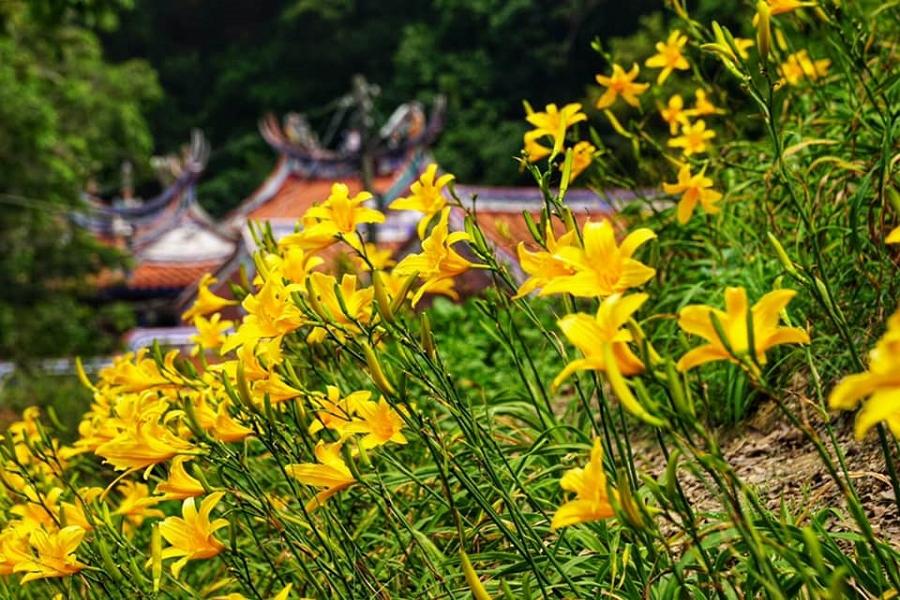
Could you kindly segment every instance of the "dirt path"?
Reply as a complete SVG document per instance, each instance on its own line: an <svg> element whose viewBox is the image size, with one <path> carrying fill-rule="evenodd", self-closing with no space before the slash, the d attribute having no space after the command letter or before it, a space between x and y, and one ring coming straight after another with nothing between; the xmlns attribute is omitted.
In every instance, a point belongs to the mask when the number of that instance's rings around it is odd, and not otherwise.
<svg viewBox="0 0 900 600"><path fill-rule="evenodd" d="M838 488L828 474L813 445L795 428L791 425L772 402L765 402L757 409L756 413L735 429L720 433L720 443L726 456L741 478L756 491L771 510L779 510L783 501L794 516L809 515L828 507L837 508L844 518L835 520L831 525L836 529L855 529ZM844 451L848 469L874 529L882 538L900 548L900 518L876 433L872 431L863 441L857 442L853 436L852 419L844 417L835 420L836 434ZM679 478L689 499L698 509L714 511L721 507L701 482L682 469ZM657 476L665 467L661 453L651 439L635 443L635 453L642 468ZM830 448L822 423L812 423Z"/></svg>

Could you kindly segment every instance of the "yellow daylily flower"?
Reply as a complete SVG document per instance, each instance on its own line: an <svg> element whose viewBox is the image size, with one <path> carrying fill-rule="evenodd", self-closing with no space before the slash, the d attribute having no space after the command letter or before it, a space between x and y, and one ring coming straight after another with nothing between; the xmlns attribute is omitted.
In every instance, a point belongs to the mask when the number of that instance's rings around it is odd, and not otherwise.
<svg viewBox="0 0 900 600"><path fill-rule="evenodd" d="M322 204L314 206L307 210L305 217L309 219L315 219L319 221L305 230L308 237L318 238L333 237L341 234L347 237L347 241L353 245L356 241L355 233L359 225L367 223L382 223L385 219L384 214L377 210L362 205L372 198L372 194L364 191L358 193L352 199L349 195L349 189L347 185L342 183L333 183L329 197Z"/></svg>
<svg viewBox="0 0 900 600"><path fill-rule="evenodd" d="M639 96L649 88L649 84L634 82L640 70L637 64L633 64L632 68L626 73L622 67L617 64L612 64L613 71L610 76L596 75L596 82L607 89L596 102L596 107L601 110L611 107L620 96L627 103L635 108L640 106Z"/></svg>
<svg viewBox="0 0 900 600"><path fill-rule="evenodd" d="M304 484L324 489L316 494L314 498L306 504L306 511L311 511L320 506L330 497L354 484L356 481L350 470L345 463L340 453L341 443L328 444L320 440L315 447L315 453L318 463L306 463L287 465L286 472Z"/></svg>
<svg viewBox="0 0 900 600"><path fill-rule="evenodd" d="M524 149L526 156L528 162L533 163L545 158L551 154L551 149L544 146L537 141L545 136L540 130L532 130L525 133L523 139Z"/></svg>
<svg viewBox="0 0 900 600"><path fill-rule="evenodd" d="M900 437L900 309L888 319L886 332L869 353L869 368L865 372L848 376L842 379L829 395L829 407L834 410L854 410L862 400L866 400L856 419L855 432L857 439L862 439L871 428L880 422L885 422L895 437Z"/></svg>
<svg viewBox="0 0 900 600"><path fill-rule="evenodd" d="M238 442L253 434L253 430L243 425L234 419L229 412L227 402L221 401L218 406L214 423L208 432L216 439L225 442Z"/></svg>
<svg viewBox="0 0 900 600"><path fill-rule="evenodd" d="M815 2L796 0L764 0L767 2L771 16L782 14L802 8L815 6ZM756 25L756 21L754 18L754 25Z"/></svg>
<svg viewBox="0 0 900 600"><path fill-rule="evenodd" d="M351 433L348 428L353 416L356 414L361 403L370 401L371 392L364 390L353 392L342 398L340 390L337 386L328 385L326 389L326 395L317 394L311 398L313 404L318 407L314 418L309 427L309 434L315 434L325 428L337 432L342 439Z"/></svg>
<svg viewBox="0 0 900 600"><path fill-rule="evenodd" d="M572 147L573 156L572 160L571 181L573 181L590 166L594 159L594 155L597 150L595 146L589 142L585 141L580 141Z"/></svg>
<svg viewBox="0 0 900 600"><path fill-rule="evenodd" d="M226 397L219 400L210 400L217 395L224 395L224 391L217 385L205 394L201 395L194 401L194 412L200 426L215 439L225 442L235 442L240 441L252 434L253 430L241 424L232 417L229 410L230 402ZM250 382L259 381L259 378L248 376L249 370L245 370L245 378ZM232 371L229 375L229 379L236 382L236 374ZM269 373L263 370L263 377L268 377ZM176 457L174 461L179 461L180 457ZM229 365L227 372L231 370ZM182 463L189 459L185 458Z"/></svg>
<svg viewBox="0 0 900 600"><path fill-rule="evenodd" d="M686 157L696 153L701 153L707 151L708 141L714 138L716 134L713 130L707 130L705 122L701 119L692 124L683 124L681 131L681 135L673 138L668 141L667 146L675 148L682 148L683 153Z"/></svg>
<svg viewBox="0 0 900 600"><path fill-rule="evenodd" d="M603 452L600 438L595 438L589 460L585 467L576 467L566 471L560 481L560 487L565 490L576 494L575 498L566 502L559 507L552 517L551 528L556 529L577 524L605 519L614 516L614 510L611 504L607 489L607 481L603 466Z"/></svg>
<svg viewBox="0 0 900 600"><path fill-rule="evenodd" d="M722 196L720 192L710 189L713 185L712 179L705 176L705 168L695 175L691 174L690 165L686 163L680 166L677 183L663 183L663 190L668 194L681 194L677 207L677 216L679 223L684 224L688 222L698 202L703 206L704 211L710 214L715 214L719 212L718 202Z"/></svg>
<svg viewBox="0 0 900 600"><path fill-rule="evenodd" d="M150 495L149 489L146 484L125 480L120 483L117 489L123 496L118 506L112 514L124 517L129 527L139 527L146 518L160 518L165 516L162 511L153 507L159 503L161 499Z"/></svg>
<svg viewBox="0 0 900 600"><path fill-rule="evenodd" d="M0 531L0 575L9 575L13 573L16 565L31 560L33 557L28 541L28 534L18 531L14 528L9 527Z"/></svg>
<svg viewBox="0 0 900 600"><path fill-rule="evenodd" d="M26 501L14 505L9 509L9 513L19 518L10 524L20 533L27 534L34 530L43 529L50 531L57 529L57 516L59 512L58 502L62 492L61 488L54 488L45 494L29 485L22 489Z"/></svg>
<svg viewBox="0 0 900 600"><path fill-rule="evenodd" d="M662 69L657 78L657 84L661 85L675 69L680 70L688 70L690 66L682 51L688 40L687 36L683 35L679 30L674 30L669 35L665 42L658 42L656 45L657 54L647 59L644 65L651 68L658 68Z"/></svg>
<svg viewBox="0 0 900 600"><path fill-rule="evenodd" d="M90 452L95 452L98 447L114 438L120 431L109 419L101 418L96 415L88 413L82 419L79 423L78 428L79 439L74 444L77 453Z"/></svg>
<svg viewBox="0 0 900 600"><path fill-rule="evenodd" d="M287 583L275 596L271 596L270 600L288 600L288 599L293 588L293 583ZM210 600L249 600L242 594L237 592L234 592L223 595L215 596ZM305 598L300 600L306 600Z"/></svg>
<svg viewBox="0 0 900 600"><path fill-rule="evenodd" d="M201 483L187 472L184 465L191 458L184 456L176 456L169 467L169 473L167 479L161 482L156 486L155 493L162 494L162 500L182 500L203 495L204 489Z"/></svg>
<svg viewBox="0 0 900 600"><path fill-rule="evenodd" d="M670 135L675 135L678 131L679 127L689 123L687 116L687 112L684 108L684 103L683 99L680 95L676 94L669 98L666 106L658 105L660 114L663 120L669 125Z"/></svg>
<svg viewBox="0 0 900 600"><path fill-rule="evenodd" d="M301 326L304 321L300 310L294 303L290 295L292 290L287 287L278 276L267 279L257 293L248 295L242 302L242 306L247 312L237 330L225 340L221 348L221 354L226 354L239 346L247 344L254 345L262 338L277 338L293 331Z"/></svg>
<svg viewBox="0 0 900 600"><path fill-rule="evenodd" d="M81 527L86 531L91 531L93 526L85 513L85 504L92 502L102 495L104 488L93 487L79 489L78 497L75 502L60 502L60 507L61 521L67 525L76 525Z"/></svg>
<svg viewBox="0 0 900 600"><path fill-rule="evenodd" d="M221 313L215 313L209 320L199 315L194 318L193 323L197 330L197 334L192 336L191 339L196 344L191 350L191 355L196 355L200 352L201 348L205 350L211 350L219 348L224 341L226 332L233 326L233 322L230 320L221 321Z"/></svg>
<svg viewBox="0 0 900 600"><path fill-rule="evenodd" d="M812 60L809 56L807 50L803 49L788 56L785 62L780 65L779 70L786 81L791 85L798 85L808 81L814 81L827 75L831 62L829 59L822 59Z"/></svg>
<svg viewBox="0 0 900 600"><path fill-rule="evenodd" d="M626 236L621 245L617 245L612 224L607 219L599 222L585 222L582 232L583 248L572 245L558 248L554 256L574 270L574 274L555 277L543 285L540 296L566 292L579 297L606 297L644 284L656 274L655 269L649 267L631 257L639 247L657 235L647 228L638 229Z"/></svg>
<svg viewBox="0 0 900 600"><path fill-rule="evenodd" d="M549 136L553 141L553 154L557 153L562 149L568 128L578 122L587 121L587 116L582 111L581 103L569 103L559 109L555 103L547 104L543 112L529 112L525 119L535 128L531 132L538 137Z"/></svg>
<svg viewBox="0 0 900 600"><path fill-rule="evenodd" d="M432 162L420 176L418 180L410 186L411 195L396 199L388 207L393 210L414 210L424 214L418 225L418 233L420 238L424 237L425 230L432 217L443 209L447 203L443 193L443 188L456 178L451 174L444 174L436 179L438 165Z"/></svg>
<svg viewBox="0 0 900 600"><path fill-rule="evenodd" d="M739 56L745 60L749 60L749 49L754 46L754 42L752 39L735 37L733 40Z"/></svg>
<svg viewBox="0 0 900 600"><path fill-rule="evenodd" d="M182 316L183 321L190 321L197 317L221 311L224 307L236 305L236 301L223 298L216 295L208 289L210 286L216 284L218 280L208 273L203 275L198 284L197 291L197 296L193 305Z"/></svg>
<svg viewBox="0 0 900 600"><path fill-rule="evenodd" d="M319 220L304 213L299 222L300 227L298 231L284 236L278 240L278 245L281 250L292 247L297 247L309 253L314 253L326 249L332 245L337 241L331 228L316 228ZM355 236L350 237L351 242L355 242Z"/></svg>
<svg viewBox="0 0 900 600"><path fill-rule="evenodd" d="M737 357L748 358L750 351L750 336L748 330L748 312L752 318L753 327L752 334L756 364L765 364L767 351L773 347L785 344L807 344L810 340L808 333L800 328L779 326L780 313L797 293L791 289L776 290L765 295L750 309L745 288L731 287L725 290L725 312L706 305L691 305L680 309L678 323L682 330L705 339L709 343L689 351L679 360L677 367L679 371L686 371L708 362L723 360L741 364ZM712 316L717 317L726 340L722 340L716 330ZM726 348L726 342L731 350Z"/></svg>
<svg viewBox="0 0 900 600"><path fill-rule="evenodd" d="M194 497L184 500L182 507L182 517L167 517L159 526L160 535L171 545L162 551L162 560L180 557L171 567L172 576L177 578L188 561L215 557L224 549L224 545L213 535L216 531L228 525L228 520L220 518L210 521L211 512L224 496L224 492L216 492L202 499L198 512Z"/></svg>
<svg viewBox="0 0 900 600"><path fill-rule="evenodd" d="M469 240L469 235L464 232L448 233L450 206L442 210L439 220L432 229L428 237L422 240L422 252L418 254L411 254L402 259L394 269L395 274L405 276L418 272L423 282L412 298L412 306L416 305L425 293L441 290L446 293L448 291L455 295L452 290L452 279L472 268L473 264L451 248L455 243Z"/></svg>
<svg viewBox="0 0 900 600"><path fill-rule="evenodd" d="M324 263L323 259L310 253L300 246L288 244L280 247L280 254L269 254L265 257L267 265L272 275L279 275L293 284L303 285L310 271Z"/></svg>
<svg viewBox="0 0 900 600"><path fill-rule="evenodd" d="M40 424L40 408L35 406L31 406L24 409L21 420L14 422L7 427L7 433L12 436L13 441L17 443L22 442L26 440L34 442L40 439L39 422Z"/></svg>
<svg viewBox="0 0 900 600"><path fill-rule="evenodd" d="M708 98L706 91L702 89L697 89L695 92L695 102L693 108L685 111L688 116L693 117L712 115L719 114L724 114L724 110L715 106Z"/></svg>
<svg viewBox="0 0 900 600"><path fill-rule="evenodd" d="M377 402L369 400L361 400L356 405L357 418L353 419L347 429L352 432L366 434L360 441L363 448L369 449L391 442L403 445L407 443L407 439L401 431L404 423L399 413L392 408L383 397Z"/></svg>
<svg viewBox="0 0 900 600"><path fill-rule="evenodd" d="M754 16L752 21L753 27L759 27L760 15L764 14L765 18L794 11L801 8L812 7L816 6L816 2L796 0L759 0L757 4L757 11Z"/></svg>
<svg viewBox="0 0 900 600"><path fill-rule="evenodd" d="M175 435L169 428L152 418L148 421L135 421L110 440L97 447L94 452L117 470L142 469L168 460L179 454L189 453L195 449L191 443Z"/></svg>
<svg viewBox="0 0 900 600"><path fill-rule="evenodd" d="M382 271L395 265L394 252L391 248L380 247L375 244L367 242L363 247L363 251L368 259L368 263L359 256L355 256L354 259L359 270L366 272L371 271L370 264L377 270Z"/></svg>
<svg viewBox="0 0 900 600"><path fill-rule="evenodd" d="M281 349L281 341L283 336L276 336L266 340L261 340L254 344L250 343L242 345L235 353L237 360L227 361L218 365L214 365L210 368L224 370L232 381L236 381L238 363L243 366L244 377L249 381L255 381L267 378L269 374L269 370L281 364L283 360Z"/></svg>
<svg viewBox="0 0 900 600"><path fill-rule="evenodd" d="M568 363L551 384L554 389L575 372L584 370L607 371L605 348L608 345L612 347L612 355L621 374L627 376L639 374L644 371L644 364L633 352L628 345L633 339L631 332L625 326L634 313L648 300L647 294L636 294L624 297L616 293L602 301L595 316L582 313L568 314L557 322L565 337L583 354L584 358L574 360Z"/></svg>
<svg viewBox="0 0 900 600"><path fill-rule="evenodd" d="M900 226L891 231L888 235L885 240L887 244L900 244Z"/></svg>
<svg viewBox="0 0 900 600"><path fill-rule="evenodd" d="M290 594L293 588L293 583L288 583L274 596L273 596L271 600L288 600Z"/></svg>
<svg viewBox="0 0 900 600"><path fill-rule="evenodd" d="M525 242L520 242L517 247L519 262L523 271L529 275L528 279L520 286L514 298L518 299L541 287L556 278L575 274L575 269L555 254L562 248L570 246L576 246L577 240L575 230L564 233L557 241L551 224L548 220L545 235L546 250L530 251L525 247Z"/></svg>
<svg viewBox="0 0 900 600"><path fill-rule="evenodd" d="M105 367L101 372L105 385L114 395L131 392L142 392L147 390L174 389L185 382L173 364L180 353L177 349L167 353L164 357L162 369L154 359L148 356L149 349L143 348L134 353L127 353L115 359L112 365Z"/></svg>
<svg viewBox="0 0 900 600"><path fill-rule="evenodd" d="M355 322L366 324L371 321L373 307L374 289L370 287L364 288L358 288L359 280L355 275L345 273L338 284L336 277L323 273L316 272L310 275L310 282L313 292L321 306L327 311L330 322L340 325L352 331L359 330ZM343 301L343 305L347 312L345 313L337 296L338 290Z"/></svg>
<svg viewBox="0 0 900 600"><path fill-rule="evenodd" d="M252 386L252 395L255 402L262 406L267 395L271 404L276 405L301 396L303 392L295 388L286 382L279 373L272 371L267 378L254 382Z"/></svg>
<svg viewBox="0 0 900 600"><path fill-rule="evenodd" d="M13 569L14 573L24 573L22 580L23 584L33 580L47 578L68 577L82 570L86 565L78 561L75 553L85 534L85 530L80 527L72 525L53 532L48 532L42 529L33 530L29 537L29 543L37 555L14 564Z"/></svg>

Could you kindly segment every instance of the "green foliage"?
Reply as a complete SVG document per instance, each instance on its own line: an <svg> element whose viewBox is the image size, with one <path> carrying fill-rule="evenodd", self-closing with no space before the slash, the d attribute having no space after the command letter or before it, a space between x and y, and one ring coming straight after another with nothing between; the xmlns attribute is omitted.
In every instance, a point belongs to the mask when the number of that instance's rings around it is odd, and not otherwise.
<svg viewBox="0 0 900 600"><path fill-rule="evenodd" d="M105 61L97 36L80 22L108 21L109 3L6 3L0 11L0 207L0 358L23 361L33 357L110 351L123 327L132 321L118 307L96 310L88 276L122 262L122 257L73 225L69 219L87 179L106 180L124 159L146 165L153 143L142 114L160 94L152 69L141 60L112 65Z"/></svg>
<svg viewBox="0 0 900 600"><path fill-rule="evenodd" d="M48 420L59 434L60 440L68 444L77 438L77 424L80 417L90 405L91 394L74 375L48 375L40 371L30 371L26 368L15 373L0 382L0 392L3 398L3 409L19 414L29 406L39 406L44 414L55 414L55 420ZM0 412L0 428L6 429L11 416Z"/></svg>
<svg viewBox="0 0 900 600"><path fill-rule="evenodd" d="M486 325L476 304L485 305L483 300L470 300L462 304L455 304L444 298L437 297L428 313L432 323L432 329L449 371L465 374L465 378L458 382L461 387L481 395L486 402L491 403L499 397L523 394L521 377L517 370L519 355L525 348L536 357L538 370L544 380L550 380L562 368L562 364L553 353L540 331L519 314L503 313L508 327L501 329ZM553 321L549 317L550 302L539 302L544 327L553 328ZM508 339L503 336L512 336L513 343Z"/></svg>
<svg viewBox="0 0 900 600"><path fill-rule="evenodd" d="M272 0L230 5L224 10L216 0L186 2L139 0L135 11L124 16L121 29L105 37L105 45L115 58L146 57L158 71L167 96L150 116L160 149L180 146L191 127L201 127L214 145L209 170L200 187L200 200L211 213L221 215L250 193L271 169L273 154L256 132L256 122L265 112L306 112L318 131L326 131L335 100L349 91L351 77L358 72L382 87L376 120L383 119L397 104L416 98L427 101L440 92L449 98L447 126L434 151L442 166L467 183L513 184L526 181L515 162L524 130L521 100L526 97L537 103L579 100L600 63L589 47L590 38L630 34L637 25L637 16L659 5L649 0L625 3L592 0L550 5L525 1L469 0L418 2L387 0L382 2L301 0L285 4Z"/></svg>

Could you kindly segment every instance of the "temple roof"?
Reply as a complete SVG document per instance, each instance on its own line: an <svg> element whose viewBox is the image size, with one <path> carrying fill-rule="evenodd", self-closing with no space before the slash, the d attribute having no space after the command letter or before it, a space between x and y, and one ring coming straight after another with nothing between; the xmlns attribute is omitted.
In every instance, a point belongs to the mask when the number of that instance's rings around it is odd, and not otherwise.
<svg viewBox="0 0 900 600"><path fill-rule="evenodd" d="M205 273L216 269L233 255L238 244L234 237L225 235L196 203L191 203L159 227L152 236L145 236L136 242L134 247L135 268L128 274L126 285L129 289L140 290L163 289L181 289L191 285Z"/></svg>
<svg viewBox="0 0 900 600"><path fill-rule="evenodd" d="M203 136L195 131L189 150L181 160L168 159L173 181L158 195L145 201L119 198L108 201L89 195L84 196L85 211L74 216L77 223L96 234L100 240L130 252L134 267L120 276L111 275L100 278L112 292L118 289L129 295L177 291L191 285L204 273L217 268L235 252L237 245L236 237L217 225L197 203L196 184L206 165L209 149Z"/></svg>
<svg viewBox="0 0 900 600"><path fill-rule="evenodd" d="M309 207L326 199L333 183L345 183L353 195L363 190L362 166L367 160L372 166L372 190L388 201L404 193L427 164L427 149L441 130L443 119L443 102L439 100L433 110L430 120L426 119L424 108L416 102L404 104L397 108L376 136L375 142L364 150L362 141L350 129L341 147L334 149L324 147L310 129L301 115L287 114L282 125L273 115L268 115L259 122L260 133L278 155L278 163L267 179L245 200L225 218L225 225L234 231L239 231L250 221L270 221L275 225L289 222L291 228Z"/></svg>

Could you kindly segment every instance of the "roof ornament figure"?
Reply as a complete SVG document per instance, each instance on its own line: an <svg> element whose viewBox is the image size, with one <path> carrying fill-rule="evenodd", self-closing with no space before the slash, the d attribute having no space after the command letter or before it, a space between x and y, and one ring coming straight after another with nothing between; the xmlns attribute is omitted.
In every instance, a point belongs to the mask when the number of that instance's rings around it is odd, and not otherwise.
<svg viewBox="0 0 900 600"><path fill-rule="evenodd" d="M334 111L321 138L315 134L305 113L288 113L281 124L274 115L268 114L260 121L259 128L263 137L278 153L291 159L295 172L310 178L332 179L361 174L365 162L371 160L374 177L391 172L415 150L430 147L442 129L446 102L444 96L435 96L429 119L422 103L417 101L400 104L381 126L377 126L376 100L380 92L379 86L369 83L361 75L353 78L351 91L329 104L326 108Z"/></svg>
<svg viewBox="0 0 900 600"><path fill-rule="evenodd" d="M311 152L321 151L322 147L316 135L312 129L306 117L302 114L295 112L290 112L285 115L283 127L285 135L290 142L300 147L306 148Z"/></svg>

